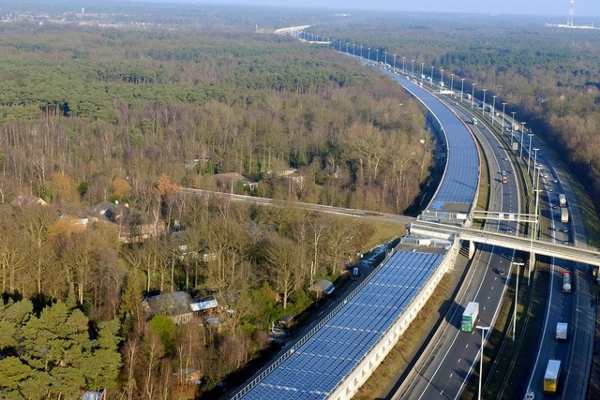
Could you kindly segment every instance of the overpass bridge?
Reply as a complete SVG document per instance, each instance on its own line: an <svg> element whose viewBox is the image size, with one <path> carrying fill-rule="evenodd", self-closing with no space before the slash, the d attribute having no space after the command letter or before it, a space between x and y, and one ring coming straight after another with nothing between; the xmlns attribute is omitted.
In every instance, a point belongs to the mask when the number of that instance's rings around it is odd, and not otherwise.
<svg viewBox="0 0 600 400"><path fill-rule="evenodd" d="M293 26L276 29L273 33L276 35L282 35L295 36L302 32L311 27L310 25L302 25L298 26Z"/></svg>
<svg viewBox="0 0 600 400"><path fill-rule="evenodd" d="M456 238L469 243L470 247L470 256L472 255L475 243L485 244L495 246L531 253L535 259L535 255L541 255L591 265L595 267L600 267L600 252L596 250L555 243L547 241L502 233L482 230L461 226L430 222L418 220L410 225L410 232L414 235L420 235L448 240Z"/></svg>
<svg viewBox="0 0 600 400"><path fill-rule="evenodd" d="M295 201L289 201L229 193L201 189L191 188L181 188L179 193L199 197L214 197L230 201L263 206L285 208L292 208L310 212L314 212L361 219L368 221L392 223L405 226L417 220L411 216L387 213L368 210L355 209L310 203Z"/></svg>

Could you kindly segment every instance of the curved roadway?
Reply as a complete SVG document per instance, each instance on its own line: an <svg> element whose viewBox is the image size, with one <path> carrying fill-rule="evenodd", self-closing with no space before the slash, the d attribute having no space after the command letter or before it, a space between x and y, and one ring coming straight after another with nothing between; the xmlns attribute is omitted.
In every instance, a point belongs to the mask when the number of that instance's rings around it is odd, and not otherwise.
<svg viewBox="0 0 600 400"><path fill-rule="evenodd" d="M455 300L455 305L448 314L445 322L429 344L400 388L392 397L400 399L454 399L459 397L470 374L477 365L481 338L479 332L467 333L460 331L460 324L464 308L469 301L476 301L480 303L480 325L493 325L507 284L505 276L510 276L511 262L514 256L514 251L486 246L481 246L474 258L470 267L472 271L463 290ZM489 210L508 212L519 212L519 189L515 179L510 179L508 184L501 184L501 171L507 171L510 177L515 177L515 170L505 150L500 147L496 137L486 127L478 126L475 131L488 160L490 175L490 187ZM486 229L497 231L515 231L516 227L515 223L486 224ZM416 85L402 76L399 81L413 89ZM446 113L456 115L446 105Z"/></svg>

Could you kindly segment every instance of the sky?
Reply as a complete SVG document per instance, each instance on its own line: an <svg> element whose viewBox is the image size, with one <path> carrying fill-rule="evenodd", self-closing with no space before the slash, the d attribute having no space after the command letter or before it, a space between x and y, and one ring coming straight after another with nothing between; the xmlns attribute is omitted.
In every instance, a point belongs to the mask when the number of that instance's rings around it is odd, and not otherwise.
<svg viewBox="0 0 600 400"><path fill-rule="evenodd" d="M214 4L234 4L303 7L325 7L339 9L366 9L411 11L426 12L450 12L492 14L562 15L567 16L569 7L569 0L438 0L158 0L165 2L180 2ZM576 0L576 16L600 16L600 0Z"/></svg>

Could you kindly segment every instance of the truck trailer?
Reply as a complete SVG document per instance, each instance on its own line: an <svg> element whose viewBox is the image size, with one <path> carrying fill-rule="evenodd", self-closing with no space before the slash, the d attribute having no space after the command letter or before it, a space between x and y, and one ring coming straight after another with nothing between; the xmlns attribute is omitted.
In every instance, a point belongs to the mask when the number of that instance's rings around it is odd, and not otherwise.
<svg viewBox="0 0 600 400"><path fill-rule="evenodd" d="M569 223L569 215L568 208L561 208L561 221L564 225L565 224Z"/></svg>
<svg viewBox="0 0 600 400"><path fill-rule="evenodd" d="M475 302L469 302L462 315L461 330L465 332L472 332L475 326L478 317L479 309L479 303Z"/></svg>
<svg viewBox="0 0 600 400"><path fill-rule="evenodd" d="M543 390L545 393L552 394L556 393L557 391L559 379L561 367L561 360L552 360L551 358L548 362L544 377Z"/></svg>
<svg viewBox="0 0 600 400"><path fill-rule="evenodd" d="M561 340L566 341L568 338L568 323L558 322L556 326L556 340Z"/></svg>

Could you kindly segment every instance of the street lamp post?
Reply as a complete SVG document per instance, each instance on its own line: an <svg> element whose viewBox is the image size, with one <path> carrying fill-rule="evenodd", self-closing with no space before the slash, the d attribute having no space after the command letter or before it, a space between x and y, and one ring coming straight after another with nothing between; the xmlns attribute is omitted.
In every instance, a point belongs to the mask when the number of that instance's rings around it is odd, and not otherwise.
<svg viewBox="0 0 600 400"><path fill-rule="evenodd" d="M528 133L529 139L529 144L527 154L528 152L528 175L530 172L530 164L532 147L532 143L533 133Z"/></svg>
<svg viewBox="0 0 600 400"><path fill-rule="evenodd" d="M502 118L502 129L504 132L505 128L505 122L506 113L505 115L506 104L508 103L504 102L501 104L503 105Z"/></svg>
<svg viewBox="0 0 600 400"><path fill-rule="evenodd" d="M512 112L511 114L512 114L511 132L511 150L512 152L514 137L514 132L515 118L516 112Z"/></svg>
<svg viewBox="0 0 600 400"><path fill-rule="evenodd" d="M525 122L522 122L521 125L521 129L520 148L520 158L523 159L523 148L525 129Z"/></svg>
<svg viewBox="0 0 600 400"><path fill-rule="evenodd" d="M434 66L432 65L431 67L431 71L430 80L432 87L434 84Z"/></svg>
<svg viewBox="0 0 600 400"><path fill-rule="evenodd" d="M484 362L484 341L486 334L486 332L490 330L492 328L489 326L483 326L477 325L476 328L480 330L481 330L481 335L480 360L479 379L478 396L478 400L481 400L482 386L483 360Z"/></svg>
<svg viewBox="0 0 600 400"><path fill-rule="evenodd" d="M415 63L415 59L412 59L411 61L412 65L411 70L412 70L412 74L413 78L415 76L414 69Z"/></svg>
<svg viewBox="0 0 600 400"><path fill-rule="evenodd" d="M425 77L424 74L424 64L422 61L421 65L422 69L421 67L421 82L423 82Z"/></svg>
<svg viewBox="0 0 600 400"><path fill-rule="evenodd" d="M531 148L530 146L530 148L534 153L533 158L531 161L533 162L533 166L536 166L537 164L537 153L539 150L539 148ZM529 168L529 160L528 162L528 170ZM534 171L532 168L532 173L533 175ZM534 177L532 174L532 178Z"/></svg>
<svg viewBox="0 0 600 400"><path fill-rule="evenodd" d="M464 83L465 78L461 78L461 93L460 100L462 104L463 99Z"/></svg>
<svg viewBox="0 0 600 400"><path fill-rule="evenodd" d="M483 89L483 96L482 109L482 113L484 117L485 115L485 105L486 95L487 89Z"/></svg>
<svg viewBox="0 0 600 400"><path fill-rule="evenodd" d="M405 63L406 57L402 57L402 70L404 75L406 72L405 67Z"/></svg>
<svg viewBox="0 0 600 400"><path fill-rule="evenodd" d="M493 95L492 112L492 126L494 126L495 115L495 111L496 95Z"/></svg>
<svg viewBox="0 0 600 400"><path fill-rule="evenodd" d="M534 189L535 195L535 201L534 210L536 222L531 230L530 228L530 262L528 270L528 285L532 284L531 283L531 278L530 276L535 264L535 257L533 249L533 242L536 236L537 238L537 233L539 218L539 193L543 190L539 189ZM539 179L538 184L539 186Z"/></svg>
<svg viewBox="0 0 600 400"><path fill-rule="evenodd" d="M451 74L451 85L450 89L453 93L453 86L454 78L454 74Z"/></svg>
<svg viewBox="0 0 600 400"><path fill-rule="evenodd" d="M476 84L474 82L472 85L472 89L471 104L471 108L475 107L474 106L475 89Z"/></svg>
<svg viewBox="0 0 600 400"><path fill-rule="evenodd" d="M516 284L515 297L514 304L513 319L512 336L513 342L515 341L516 329L517 310L518 300L519 277L519 267L523 267L525 263L519 262L512 262L512 265L516 266Z"/></svg>
<svg viewBox="0 0 600 400"><path fill-rule="evenodd" d="M444 82L443 75L444 71L443 67L440 71L440 86L442 87L444 86Z"/></svg>

